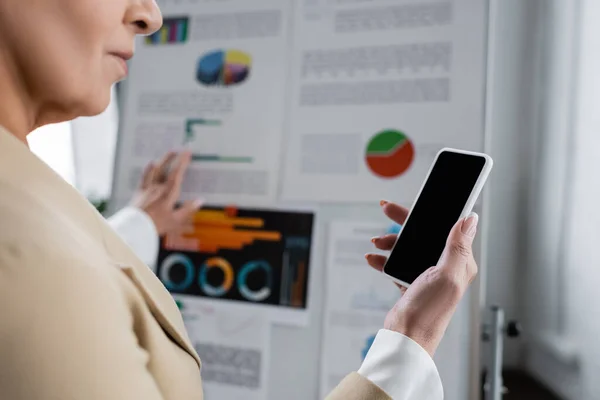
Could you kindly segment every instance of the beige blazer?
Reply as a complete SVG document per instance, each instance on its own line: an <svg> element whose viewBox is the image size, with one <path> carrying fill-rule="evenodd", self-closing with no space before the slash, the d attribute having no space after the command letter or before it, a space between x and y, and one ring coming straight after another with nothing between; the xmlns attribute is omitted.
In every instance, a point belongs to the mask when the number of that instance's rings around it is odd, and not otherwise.
<svg viewBox="0 0 600 400"><path fill-rule="evenodd" d="M113 231L87 200L34 155L12 135L0 128L0 400L202 400L201 362L188 337L179 311L169 293L151 271ZM355 373L347 377L329 397L335 400L390 400L389 396L365 378Z"/></svg>

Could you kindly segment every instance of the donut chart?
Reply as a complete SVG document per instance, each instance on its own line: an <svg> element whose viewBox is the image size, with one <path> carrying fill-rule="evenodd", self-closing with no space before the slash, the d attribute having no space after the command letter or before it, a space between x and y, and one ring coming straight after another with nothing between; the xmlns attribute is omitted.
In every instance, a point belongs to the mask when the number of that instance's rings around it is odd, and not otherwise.
<svg viewBox="0 0 600 400"><path fill-rule="evenodd" d="M182 254L174 253L163 260L159 276L167 289L172 290L177 290L182 291L187 289L193 282L193 277L195 270L194 265L189 258ZM183 267L186 276L179 282L173 282L171 278L171 269L177 266Z"/></svg>
<svg viewBox="0 0 600 400"><path fill-rule="evenodd" d="M230 50L218 49L204 54L199 58L196 71L196 78L199 83L208 86L229 86L243 83L250 75L252 61L250 55L240 50Z"/></svg>
<svg viewBox="0 0 600 400"><path fill-rule="evenodd" d="M212 297L220 297L226 294L232 287L234 279L234 272L230 263L226 260L220 257L212 257L205 261L200 271L199 282L200 286L206 294ZM209 283L208 278L209 269L216 268L221 270L223 274L223 280L219 286L214 286Z"/></svg>
<svg viewBox="0 0 600 400"><path fill-rule="evenodd" d="M245 264L240 271L237 280L238 289L240 292L247 300L255 302L261 302L268 298L271 294L272 279L271 274L272 276L271 266L266 261L260 260L258 261L252 261ZM247 284L247 277L249 273L256 270L261 270L266 276L266 285L260 289L252 291Z"/></svg>
<svg viewBox="0 0 600 400"><path fill-rule="evenodd" d="M411 166L415 156L415 149L413 144L405 134L396 130L385 130L378 133L371 138L367 146L365 159L368 167L373 174L382 178L395 178L406 172Z"/></svg>

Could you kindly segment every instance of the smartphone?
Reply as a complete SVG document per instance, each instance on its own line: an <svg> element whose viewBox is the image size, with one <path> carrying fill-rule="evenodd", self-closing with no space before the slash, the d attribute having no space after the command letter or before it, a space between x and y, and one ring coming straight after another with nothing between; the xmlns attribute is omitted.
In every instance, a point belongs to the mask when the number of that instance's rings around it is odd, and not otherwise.
<svg viewBox="0 0 600 400"><path fill-rule="evenodd" d="M398 284L407 287L428 268L437 265L444 249L449 233L456 222L471 213L473 207L493 166L493 162L490 156L485 154L448 148L444 148L437 155L432 165L406 220L401 229L383 270L386 275Z"/></svg>

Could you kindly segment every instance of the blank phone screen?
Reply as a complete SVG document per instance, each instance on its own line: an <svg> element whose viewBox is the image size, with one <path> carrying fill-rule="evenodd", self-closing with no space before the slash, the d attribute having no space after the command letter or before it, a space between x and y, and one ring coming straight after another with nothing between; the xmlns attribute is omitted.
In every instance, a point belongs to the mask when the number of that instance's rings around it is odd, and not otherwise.
<svg viewBox="0 0 600 400"><path fill-rule="evenodd" d="M438 157L424 186L402 230L385 266L385 272L395 278L410 284L421 274L429 268L436 265L444 249L450 231L459 218L471 194L486 163L485 157L479 156L443 151Z"/></svg>

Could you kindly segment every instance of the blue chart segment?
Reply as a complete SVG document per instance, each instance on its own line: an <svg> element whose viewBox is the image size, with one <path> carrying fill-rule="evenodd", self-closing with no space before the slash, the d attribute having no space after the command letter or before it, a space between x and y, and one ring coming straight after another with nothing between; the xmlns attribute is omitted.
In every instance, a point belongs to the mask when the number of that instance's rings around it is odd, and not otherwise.
<svg viewBox="0 0 600 400"><path fill-rule="evenodd" d="M229 86L239 84L243 82L248 78L251 68L251 58L248 54L238 50L227 50L219 49L205 54L199 58L196 73L196 78L199 83L208 86Z"/></svg>
<svg viewBox="0 0 600 400"><path fill-rule="evenodd" d="M396 234L400 233L402 227L400 224L394 223L387 229L386 234Z"/></svg>
<svg viewBox="0 0 600 400"><path fill-rule="evenodd" d="M361 352L361 357L363 361L366 358L367 354L371 347L375 339L375 335L372 335L367 338L365 342L365 346L363 348Z"/></svg>

